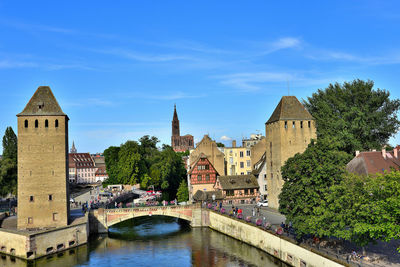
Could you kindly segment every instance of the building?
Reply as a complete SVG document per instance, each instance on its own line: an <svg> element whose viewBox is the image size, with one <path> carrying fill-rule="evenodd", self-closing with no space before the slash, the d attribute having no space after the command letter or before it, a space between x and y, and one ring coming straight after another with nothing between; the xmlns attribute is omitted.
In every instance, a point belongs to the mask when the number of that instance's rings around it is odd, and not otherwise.
<svg viewBox="0 0 400 267"><path fill-rule="evenodd" d="M260 134L252 134L251 133L250 138L246 138L242 139L242 147L251 147L255 145L261 140L265 137Z"/></svg>
<svg viewBox="0 0 400 267"><path fill-rule="evenodd" d="M223 148L218 148L216 142L211 139L208 135L204 135L203 139L196 145L196 149L190 151L189 160L190 170L201 154L204 154L219 174L225 174L225 168L224 157Z"/></svg>
<svg viewBox="0 0 400 267"><path fill-rule="evenodd" d="M248 204L255 203L259 195L259 186L256 177L251 174L249 175L225 176L220 176L218 177L214 188L217 190L221 190L223 195L223 202L226 204Z"/></svg>
<svg viewBox="0 0 400 267"><path fill-rule="evenodd" d="M266 158L266 154L265 151L263 155L258 162L254 164L253 169L254 169L252 173L257 179L257 181L259 185L259 191L260 197L263 201L267 199L267 175Z"/></svg>
<svg viewBox="0 0 400 267"><path fill-rule="evenodd" d="M50 88L46 86L40 86L36 91L22 112L17 115L18 121L18 210L17 225L18 229L59 227L68 225L69 214L68 169L68 116L64 114Z"/></svg>
<svg viewBox="0 0 400 267"><path fill-rule="evenodd" d="M386 149L382 149L382 151L368 151L362 152L356 151L356 156L347 164L346 169L349 172L354 173L360 175L374 175L378 173L382 174L386 171L387 172L391 172L391 170L400 170L400 161L399 154L400 146L398 146L392 151L386 151Z"/></svg>
<svg viewBox="0 0 400 267"><path fill-rule="evenodd" d="M108 180L108 175L106 171L106 167L105 166L102 166L98 167L95 173L95 181L98 182L104 182L107 178Z"/></svg>
<svg viewBox="0 0 400 267"><path fill-rule="evenodd" d="M91 154L91 156L94 162L95 162L95 166L98 167L104 167L106 166L105 162L105 158L103 154L101 153L97 153L95 154Z"/></svg>
<svg viewBox="0 0 400 267"><path fill-rule="evenodd" d="M232 147L227 147L223 148L226 166L226 175L246 175L251 174L252 170L251 155L251 147L236 147L236 142L235 139L232 143Z"/></svg>
<svg viewBox="0 0 400 267"><path fill-rule="evenodd" d="M262 137L256 144L251 147L251 152L250 159L252 164L253 170L255 165L263 156L266 152L266 138L264 137Z"/></svg>
<svg viewBox="0 0 400 267"><path fill-rule="evenodd" d="M94 161L89 153L69 153L69 179L70 183L85 184L97 183L96 174L97 168Z"/></svg>
<svg viewBox="0 0 400 267"><path fill-rule="evenodd" d="M218 173L214 167L211 163L207 158L205 154L202 153L192 166L192 167L188 174L190 178L189 189L189 199L192 199L192 197L198 190L203 191L213 191L216 180Z"/></svg>
<svg viewBox="0 0 400 267"><path fill-rule="evenodd" d="M311 115L298 100L295 96L283 96L269 119L265 124L266 132L266 148L267 170L268 170L267 179L268 196L269 206L277 209L279 206L279 196L284 182L281 175L281 168L288 158L292 157L297 153L303 153L312 139L316 139L316 126L314 118Z"/></svg>
<svg viewBox="0 0 400 267"><path fill-rule="evenodd" d="M176 110L176 105L174 105L174 111L172 123L172 128L171 145L174 151L177 152L184 152L194 148L194 141L193 136L188 134L184 136L180 136L180 128L178 116Z"/></svg>

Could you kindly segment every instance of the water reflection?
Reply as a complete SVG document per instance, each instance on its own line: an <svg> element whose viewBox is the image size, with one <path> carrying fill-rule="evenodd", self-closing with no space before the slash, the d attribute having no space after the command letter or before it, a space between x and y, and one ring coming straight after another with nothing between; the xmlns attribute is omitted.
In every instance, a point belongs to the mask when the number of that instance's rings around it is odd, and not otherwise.
<svg viewBox="0 0 400 267"><path fill-rule="evenodd" d="M0 259L0 266L38 266L42 267L81 266L133 266L177 266L181 267L190 266L205 266L209 267L236 266L288 266L269 255L253 247L209 229L205 228L191 228L186 222L171 218L159 216L152 216L125 221L110 228L109 234L100 236L90 240L90 244L63 253L63 254L28 262L6 256Z"/></svg>

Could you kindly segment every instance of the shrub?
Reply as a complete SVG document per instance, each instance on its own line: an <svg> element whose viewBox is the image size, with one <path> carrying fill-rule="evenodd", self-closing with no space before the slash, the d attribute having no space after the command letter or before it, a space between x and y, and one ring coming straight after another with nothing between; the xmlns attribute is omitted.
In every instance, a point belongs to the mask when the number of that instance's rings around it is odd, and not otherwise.
<svg viewBox="0 0 400 267"><path fill-rule="evenodd" d="M256 221L256 225L259 226L263 225L262 224L262 219L257 219Z"/></svg>
<svg viewBox="0 0 400 267"><path fill-rule="evenodd" d="M225 214L225 208L221 208L220 212L223 214Z"/></svg>
<svg viewBox="0 0 400 267"><path fill-rule="evenodd" d="M264 225L265 229L271 229L271 223L270 222L266 222Z"/></svg>
<svg viewBox="0 0 400 267"><path fill-rule="evenodd" d="M238 220L239 219L243 219L243 215L241 213L237 215Z"/></svg>
<svg viewBox="0 0 400 267"><path fill-rule="evenodd" d="M251 222L251 216L247 216L245 220L248 222Z"/></svg>

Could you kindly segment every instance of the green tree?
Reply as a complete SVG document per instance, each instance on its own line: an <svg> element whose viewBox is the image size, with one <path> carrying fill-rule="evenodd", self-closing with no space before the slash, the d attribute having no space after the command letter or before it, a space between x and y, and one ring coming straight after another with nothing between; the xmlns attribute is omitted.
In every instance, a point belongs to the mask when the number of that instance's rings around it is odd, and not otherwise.
<svg viewBox="0 0 400 267"><path fill-rule="evenodd" d="M400 107L400 100L396 99L390 101L390 94L387 90L373 89L374 84L373 81L363 81L359 79L349 82L331 84L324 90L319 90L305 101L303 101L306 108L316 120L317 126L317 134L318 138L328 138L333 139L340 143L340 149L352 154L357 150L379 149L388 142L389 138L397 133L400 123L397 117L397 113Z"/></svg>
<svg viewBox="0 0 400 267"><path fill-rule="evenodd" d="M145 168L145 163L140 153L139 144L135 141L127 141L125 144L121 145L120 150L118 154L118 173L117 180L119 183L132 185L135 184L140 183L140 179L142 175L144 175L146 167Z"/></svg>
<svg viewBox="0 0 400 267"><path fill-rule="evenodd" d="M220 142L216 142L217 147L225 147L225 145L224 144Z"/></svg>
<svg viewBox="0 0 400 267"><path fill-rule="evenodd" d="M7 127L2 141L3 147L3 158L0 162L0 195L4 196L10 193L16 195L17 191L17 144L18 144L16 135L15 134L11 127Z"/></svg>
<svg viewBox="0 0 400 267"><path fill-rule="evenodd" d="M279 197L280 201L279 211L286 215L287 221L292 221L294 226L299 234L304 234L315 233L322 229L326 229L326 225L316 225L315 220L320 215L316 213L316 208L322 205L326 202L329 195L329 188L333 185L340 183L345 172L345 164L353 157L345 152L337 150L338 144L330 140L320 139L317 142L313 140L303 154L297 154L293 157L288 159L282 169L282 177L285 182Z"/></svg>
<svg viewBox="0 0 400 267"><path fill-rule="evenodd" d="M177 198L178 202L183 202L188 200L189 199L189 195L188 188L187 184L185 180L182 180L177 191Z"/></svg>
<svg viewBox="0 0 400 267"><path fill-rule="evenodd" d="M324 221L324 227L328 230L327 233L343 239L353 241L362 247L377 240L390 241L393 239L400 239L400 172L396 171L391 172L374 176L360 176L353 174L347 174L345 178L340 183L333 186L330 191L325 207L320 207L319 212L320 217L315 219L320 221ZM325 225L327 221L329 224Z"/></svg>
<svg viewBox="0 0 400 267"><path fill-rule="evenodd" d="M5 133L2 140L3 152L3 158L8 158L17 161L17 137L14 132L12 128L13 127L7 127Z"/></svg>
<svg viewBox="0 0 400 267"><path fill-rule="evenodd" d="M120 147L111 146L105 150L104 153L106 168L107 173L109 177L105 182L105 183L110 184L116 184L118 183L118 179L119 167L118 169L119 155Z"/></svg>

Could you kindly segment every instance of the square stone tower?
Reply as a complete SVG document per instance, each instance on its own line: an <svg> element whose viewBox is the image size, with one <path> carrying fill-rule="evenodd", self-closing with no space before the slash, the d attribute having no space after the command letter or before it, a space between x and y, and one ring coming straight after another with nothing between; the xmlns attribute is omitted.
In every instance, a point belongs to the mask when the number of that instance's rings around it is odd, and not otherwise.
<svg viewBox="0 0 400 267"><path fill-rule="evenodd" d="M68 226L69 212L68 169L68 116L64 114L59 105L50 88L46 86L40 86L36 91L22 112L17 115L18 121L18 218L17 225L18 229L44 228Z"/></svg>
<svg viewBox="0 0 400 267"><path fill-rule="evenodd" d="M298 100L295 96L283 96L278 105L269 119L266 123L266 151L267 187L269 206L273 208L279 208L279 196L284 182L281 175L281 168L289 158L294 156L295 154L304 152L311 140L317 138L316 133L316 126L314 118L311 115Z"/></svg>

